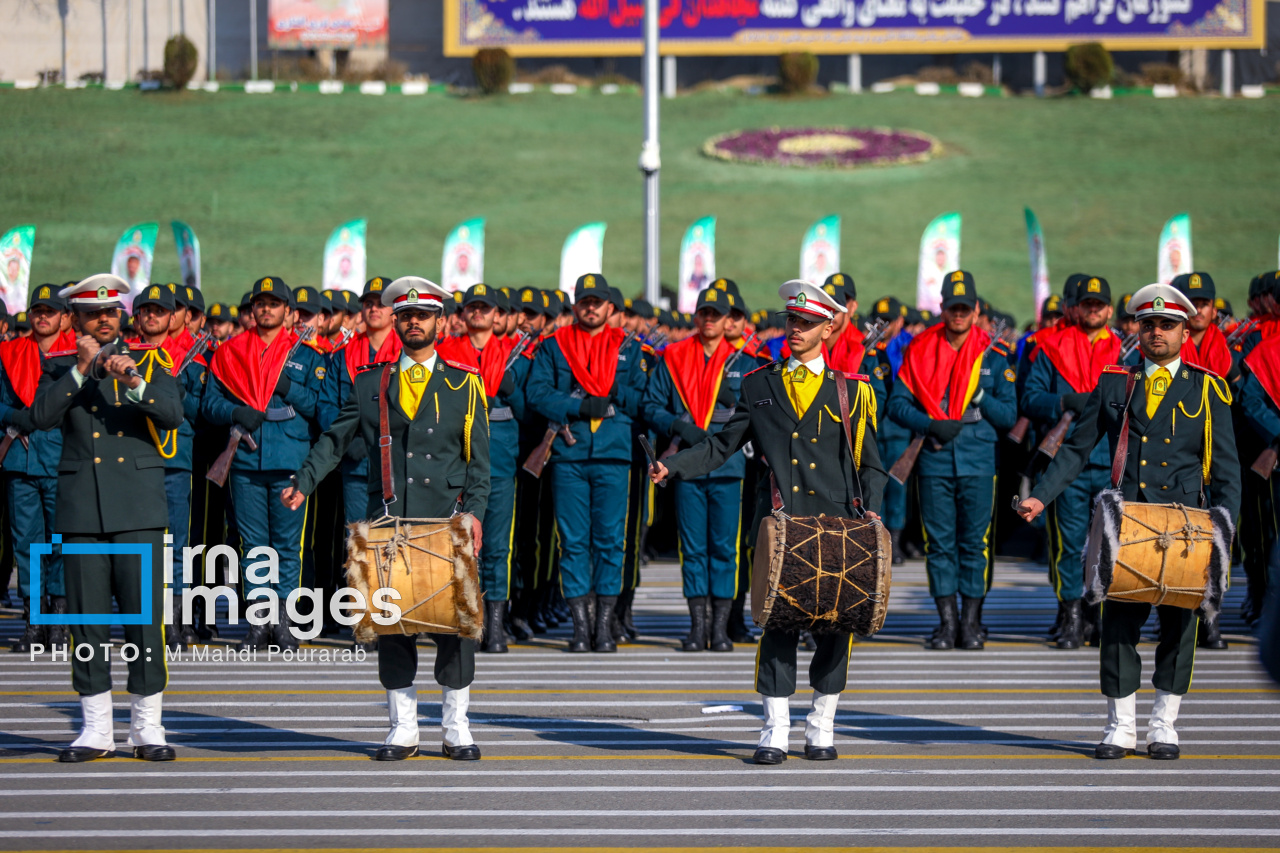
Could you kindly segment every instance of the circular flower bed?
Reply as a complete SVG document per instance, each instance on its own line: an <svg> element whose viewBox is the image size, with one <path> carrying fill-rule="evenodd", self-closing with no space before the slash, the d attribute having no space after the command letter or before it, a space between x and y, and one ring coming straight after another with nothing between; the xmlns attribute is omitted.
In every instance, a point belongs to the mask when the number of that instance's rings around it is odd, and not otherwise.
<svg viewBox="0 0 1280 853"><path fill-rule="evenodd" d="M924 162L942 151L942 144L935 138L922 132L889 128L784 128L774 127L737 131L713 137L703 144L703 153L708 156L733 162L789 166L845 169Z"/></svg>

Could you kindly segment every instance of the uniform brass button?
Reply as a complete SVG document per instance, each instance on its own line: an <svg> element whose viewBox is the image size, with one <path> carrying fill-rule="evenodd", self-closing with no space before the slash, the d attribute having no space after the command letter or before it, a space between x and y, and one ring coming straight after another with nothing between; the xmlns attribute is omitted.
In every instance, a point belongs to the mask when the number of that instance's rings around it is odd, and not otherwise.
<svg viewBox="0 0 1280 853"><path fill-rule="evenodd" d="M1146 466L1147 464L1147 459L1146 461L1145 459L1140 461L1140 465L1142 466Z"/></svg>
<svg viewBox="0 0 1280 853"><path fill-rule="evenodd" d="M1145 482L1140 482L1140 488L1146 489L1146 485Z"/></svg>
<svg viewBox="0 0 1280 853"><path fill-rule="evenodd" d="M798 465L798 460L796 459L792 459L791 462L792 465Z"/></svg>
<svg viewBox="0 0 1280 853"><path fill-rule="evenodd" d="M406 479L408 480L406 481L408 484L412 484L414 482L412 477L411 479L411 477Z"/></svg>
<svg viewBox="0 0 1280 853"><path fill-rule="evenodd" d="M430 484L430 479L428 478L423 480L423 484L426 485L426 484Z"/></svg>
<svg viewBox="0 0 1280 853"><path fill-rule="evenodd" d="M1161 487L1162 490L1167 490L1168 486L1166 485L1162 486Z"/></svg>
<svg viewBox="0 0 1280 853"><path fill-rule="evenodd" d="M94 438L100 438L100 433L98 432L94 432L93 435Z"/></svg>
<svg viewBox="0 0 1280 853"><path fill-rule="evenodd" d="M816 463L810 463L809 466L810 469L816 469Z"/></svg>
<svg viewBox="0 0 1280 853"><path fill-rule="evenodd" d="M1161 462L1161 467L1167 467L1168 463L1166 462Z"/></svg>
<svg viewBox="0 0 1280 853"><path fill-rule="evenodd" d="M792 491L795 492L799 492L799 487L797 486L793 486Z"/></svg>
<svg viewBox="0 0 1280 853"><path fill-rule="evenodd" d="M811 496L815 495L815 491L811 490L807 493Z"/></svg>
<svg viewBox="0 0 1280 853"><path fill-rule="evenodd" d="M1169 438L1165 438L1163 442L1167 444L1171 443L1171 439Z"/></svg>
<svg viewBox="0 0 1280 853"><path fill-rule="evenodd" d="M117 463L122 463L125 461L123 457L119 457L117 461L119 462Z"/></svg>
<svg viewBox="0 0 1280 853"><path fill-rule="evenodd" d="M91 411L94 412L98 411L98 407L95 405L91 407Z"/></svg>
<svg viewBox="0 0 1280 853"><path fill-rule="evenodd" d="M798 432L793 432L791 437L794 439L799 437Z"/></svg>
<svg viewBox="0 0 1280 853"><path fill-rule="evenodd" d="M154 399L148 399L148 404L154 404Z"/></svg>
<svg viewBox="0 0 1280 853"><path fill-rule="evenodd" d="M432 458L431 454L425 454L424 459L429 460Z"/></svg>
<svg viewBox="0 0 1280 853"><path fill-rule="evenodd" d="M817 437L814 437L810 439L810 442L815 444L819 442Z"/></svg>
<svg viewBox="0 0 1280 853"><path fill-rule="evenodd" d="M125 434L121 431L122 432L117 432L117 437L123 437L124 435Z"/></svg>
<svg viewBox="0 0 1280 853"><path fill-rule="evenodd" d="M122 403L118 402L114 403L115 407L119 407L122 406Z"/></svg>
<svg viewBox="0 0 1280 853"><path fill-rule="evenodd" d="M95 464L100 464L101 462L101 458L95 456L94 460Z"/></svg>
<svg viewBox="0 0 1280 853"><path fill-rule="evenodd" d="M1148 438L1145 436L1144 435L1141 439L1142 442L1145 443L1147 442Z"/></svg>
<svg viewBox="0 0 1280 853"><path fill-rule="evenodd" d="M411 452L407 452L406 454L406 458L411 458L413 457L413 453Z"/></svg>
<svg viewBox="0 0 1280 853"><path fill-rule="evenodd" d="M433 433L433 428L428 428L427 430L427 434L429 434L429 435Z"/></svg>

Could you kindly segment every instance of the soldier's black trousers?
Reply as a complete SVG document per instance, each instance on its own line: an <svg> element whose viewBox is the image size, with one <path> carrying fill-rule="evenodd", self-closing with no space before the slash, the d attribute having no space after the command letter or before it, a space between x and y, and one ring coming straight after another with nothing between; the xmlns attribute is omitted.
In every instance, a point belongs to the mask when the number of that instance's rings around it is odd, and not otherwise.
<svg viewBox="0 0 1280 853"><path fill-rule="evenodd" d="M1119 698L1129 696L1138 690L1141 680L1141 662L1137 649L1142 627L1149 617L1152 605L1145 603L1106 601L1102 607L1100 653L1100 673L1101 691L1106 697ZM1155 666L1152 682L1154 687L1179 695L1185 695L1190 689L1195 654L1198 619L1194 611L1160 604L1156 609L1160 625L1160 639L1156 649Z"/></svg>
<svg viewBox="0 0 1280 853"><path fill-rule="evenodd" d="M453 635L433 634L437 649L434 670L435 681L442 686L458 690L468 686L474 681L476 642ZM418 665L418 654L415 636L391 635L379 636L378 647L378 663L380 680L384 688L390 690L401 689L412 685L416 677Z"/></svg>
<svg viewBox="0 0 1280 853"><path fill-rule="evenodd" d="M128 666L128 693L146 696L164 691L167 681L162 614L163 602L163 528L110 534L64 534L63 545L140 545L151 550L151 565L149 584L151 600L148 624L123 626L125 641L137 646L139 654ZM113 597L118 604L121 616L140 614L143 592L141 560L137 554L71 554L64 551L63 558L69 614L111 614ZM93 695L111 690L110 660L101 644L110 644L111 625L77 625L74 616L69 619L73 643L72 666L72 686L80 695ZM94 654L85 661L74 655L74 649L83 645L92 647Z"/></svg>
<svg viewBox="0 0 1280 853"><path fill-rule="evenodd" d="M798 633L771 630L766 628L761 638L756 657L756 691L766 697L788 697L796 692ZM817 646L809 667L809 683L813 689L825 694L841 693L845 688L852 641L851 635L846 633L822 634L815 633L813 637Z"/></svg>

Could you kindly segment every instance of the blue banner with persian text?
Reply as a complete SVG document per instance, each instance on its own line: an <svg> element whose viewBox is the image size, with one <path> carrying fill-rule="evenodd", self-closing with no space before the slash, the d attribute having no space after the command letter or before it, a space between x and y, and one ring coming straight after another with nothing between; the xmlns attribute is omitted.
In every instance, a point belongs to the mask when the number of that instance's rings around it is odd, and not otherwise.
<svg viewBox="0 0 1280 853"><path fill-rule="evenodd" d="M787 50L808 50L819 53L977 52L982 51L1057 50L1085 41L1101 41L1112 49L1172 49L1180 47L1260 47L1265 41L1265 0L661 0L661 53L680 55L775 53ZM515 56L632 55L642 53L643 0L446 0L446 54L468 55L483 47L504 47Z"/></svg>

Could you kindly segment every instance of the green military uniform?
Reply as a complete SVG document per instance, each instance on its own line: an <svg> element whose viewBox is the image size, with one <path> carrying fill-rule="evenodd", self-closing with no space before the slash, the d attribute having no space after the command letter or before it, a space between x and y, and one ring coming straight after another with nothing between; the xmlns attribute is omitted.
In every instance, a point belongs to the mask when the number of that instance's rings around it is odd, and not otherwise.
<svg viewBox="0 0 1280 853"><path fill-rule="evenodd" d="M1046 505L1063 492L1086 466L1096 443L1107 438L1114 458L1127 408L1128 418L1127 455L1120 487L1125 501L1223 507L1233 519L1240 506L1239 463L1231 424L1230 393L1224 380L1177 358L1163 368L1146 359L1136 368L1109 367L1103 373L1074 429L1030 496ZM1137 650L1141 629L1151 613L1150 603L1106 601L1102 607L1100 680L1102 693L1109 698L1110 716L1107 735L1097 757L1118 757L1136 746L1131 704L1141 679L1141 663ZM1157 690L1157 701L1148 735L1148 750L1154 757L1177 757L1176 735L1172 728L1179 698L1190 689L1194 659L1197 619L1193 611L1160 604L1157 608L1161 629L1152 684ZM1189 300L1167 285L1149 285L1136 292L1129 309L1142 320L1146 316L1166 317L1166 306L1183 305L1182 318L1193 309ZM1173 754L1156 755L1151 745L1173 745ZM1162 703L1173 708L1160 720Z"/></svg>
<svg viewBox="0 0 1280 853"><path fill-rule="evenodd" d="M317 441L297 473L297 489L310 495L325 476L338 466L351 443L360 438L372 451L370 467L367 518L378 518L388 513L404 518L446 518L458 513L469 513L479 519L485 516L490 489L489 428L484 385L477 371L434 355L423 365L416 363L406 348L397 363L366 370L356 376L353 389L330 428ZM436 634L435 679L445 690L446 755L455 747L468 747L474 754L450 757L480 757L466 729L467 690L474 678L476 642L456 635ZM387 758L408 758L417 749L416 694L413 687L418 665L415 637L388 633L379 637L379 676L392 704L393 727L397 724L396 702L403 702L402 714L412 714L412 743L389 740L385 747L396 747ZM390 305L409 294L425 310L439 311L447 292L422 279L408 277L393 282L384 292L383 303ZM380 391L384 370L387 374L386 399L395 503L385 505L380 453ZM401 374L425 366L429 372L415 412L410 416L401 397ZM465 734L461 742L450 743L450 702Z"/></svg>
<svg viewBox="0 0 1280 853"><path fill-rule="evenodd" d="M141 545L151 550L151 623L124 627L126 641L137 644L144 653L129 665L128 691L143 696L161 692L167 683L163 629L163 536L169 520L164 480L166 466L154 438L161 431L179 428L183 420L181 393L175 379L154 360L142 368L145 384L135 393L110 378L96 380L79 376L74 355L47 360L31 414L35 429L63 429L63 449L59 469L57 525L65 545ZM74 614L111 614L113 596L124 614L138 613L144 593L137 555L63 554L73 644L110 643L110 625L75 624ZM110 662L97 654L90 661L73 660L73 687L83 696L111 690ZM131 355L129 346L120 341L116 347L120 355Z"/></svg>

